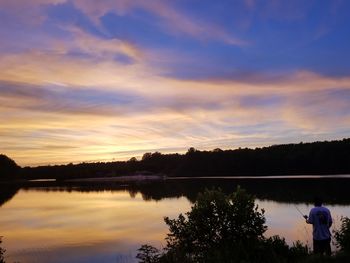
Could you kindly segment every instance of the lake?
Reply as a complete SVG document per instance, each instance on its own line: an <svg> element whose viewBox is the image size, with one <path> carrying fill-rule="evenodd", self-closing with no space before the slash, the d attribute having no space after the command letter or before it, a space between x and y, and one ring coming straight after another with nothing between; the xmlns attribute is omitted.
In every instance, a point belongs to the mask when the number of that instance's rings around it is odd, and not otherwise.
<svg viewBox="0 0 350 263"><path fill-rule="evenodd" d="M55 182L38 182L20 186L0 185L0 236L4 236L2 247L6 249L6 262L136 262L137 249L143 244L148 243L160 248L165 245L164 238L167 232L167 228L163 220L164 215L173 218L189 210L198 193L206 188L220 188L227 193L233 191L239 184L257 197L256 201L260 208L264 208L268 227L267 236L277 234L286 238L288 243L299 240L311 245L311 226L307 225L297 209L306 215L312 207L313 196L323 196L331 210L335 222L334 227L339 226L340 216L350 216L350 176L335 178L326 177L320 178L306 176L302 178L286 178L199 178L191 179L185 178L165 180L123 183L113 182L76 182L60 184Z"/></svg>

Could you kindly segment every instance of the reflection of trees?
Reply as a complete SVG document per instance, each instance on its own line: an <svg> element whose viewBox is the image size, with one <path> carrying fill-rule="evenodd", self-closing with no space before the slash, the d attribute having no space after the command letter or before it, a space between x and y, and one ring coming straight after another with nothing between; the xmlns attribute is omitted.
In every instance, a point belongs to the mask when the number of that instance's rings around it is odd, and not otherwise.
<svg viewBox="0 0 350 263"><path fill-rule="evenodd" d="M18 186L6 184L0 184L0 207L8 201L12 199L14 195L18 192L19 188Z"/></svg>
<svg viewBox="0 0 350 263"><path fill-rule="evenodd" d="M192 202L196 199L197 194L205 189L220 188L226 193L230 193L234 191L238 185L244 188L250 193L254 194L259 199L271 200L279 202L296 202L311 203L315 196L322 196L327 203L336 204L350 204L350 195L347 193L350 188L350 179L345 178L335 179L330 178L310 179L220 179L216 178L212 179L197 179L175 179L155 181L133 182L120 184L116 182L82 182L58 183L54 182L46 183L36 183L36 189L41 189L47 191L79 191L83 192L98 191L128 191L131 197L135 197L137 193L140 193L145 201L152 200L160 200L164 198L178 198L184 196ZM32 188L29 184L27 187Z"/></svg>
<svg viewBox="0 0 350 263"><path fill-rule="evenodd" d="M1 247L2 239L1 235L0 237L0 263L5 263L4 257L4 253L7 251Z"/></svg>
<svg viewBox="0 0 350 263"><path fill-rule="evenodd" d="M131 198L135 198L138 192L139 191L131 189L129 190L128 191Z"/></svg>
<svg viewBox="0 0 350 263"><path fill-rule="evenodd" d="M256 180L248 179L233 180L223 179L194 179L174 180L163 182L158 182L147 184L129 186L134 190L138 189L146 200L158 200L169 197L179 197L184 196L193 202L196 198L197 194L207 188L221 188L224 192L229 193L233 192L235 188L239 185L244 188L250 193L254 194L257 198L262 199L271 200L279 202L296 202L311 203L315 196L322 196L327 203L340 204L350 204L350 196L348 192L350 188L350 179L328 179L260 179Z"/></svg>

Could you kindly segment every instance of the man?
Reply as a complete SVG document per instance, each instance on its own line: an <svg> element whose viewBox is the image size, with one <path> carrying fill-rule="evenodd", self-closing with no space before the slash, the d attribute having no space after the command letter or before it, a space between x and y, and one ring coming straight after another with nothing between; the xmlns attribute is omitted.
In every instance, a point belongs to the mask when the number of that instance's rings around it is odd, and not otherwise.
<svg viewBox="0 0 350 263"><path fill-rule="evenodd" d="M331 236L330 229L332 222L331 214L328 208L322 206L322 200L319 198L315 198L314 203L315 208L312 208L309 214L309 217L305 215L306 223L313 225L313 249L315 254L322 254L331 255L331 246L330 248Z"/></svg>

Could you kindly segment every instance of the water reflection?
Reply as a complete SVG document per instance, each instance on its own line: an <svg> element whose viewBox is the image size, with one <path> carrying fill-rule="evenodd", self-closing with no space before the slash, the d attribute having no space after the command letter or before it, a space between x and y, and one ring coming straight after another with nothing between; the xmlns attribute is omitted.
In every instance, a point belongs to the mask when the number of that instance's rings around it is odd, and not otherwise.
<svg viewBox="0 0 350 263"><path fill-rule="evenodd" d="M122 184L107 182L97 184L87 183L76 183L64 184L37 182L33 185L23 185L20 191L16 186L1 187L0 214L0 236L5 236L3 245L7 250L7 262L135 262L136 249L145 242L160 247L167 231L163 216L175 217L182 212L188 211L198 192L205 188L220 187L226 192L232 192L238 184L257 196L260 207L265 208L269 235L278 234L285 237L289 243L298 239L311 244L311 225L306 225L293 204L306 214L312 206L310 202L315 195L322 195L327 199L334 218L339 220L340 215L350 215L350 197L347 193L350 181L345 179L299 180L238 180L197 179L192 180L178 180Z"/></svg>
<svg viewBox="0 0 350 263"><path fill-rule="evenodd" d="M189 210L190 204L186 198L174 199L166 199L161 202L144 202L140 194L132 198L126 191L106 192L49 192L33 190L20 190L13 200L1 207L0 222L0 233L5 237L4 246L7 250L8 261L33 262L100 262L104 260L108 262L115 262L116 257L133 259L137 248L143 243L150 242L158 246L163 239L167 229L163 221L163 216L168 215L175 217L178 213Z"/></svg>
<svg viewBox="0 0 350 263"><path fill-rule="evenodd" d="M20 187L19 187L15 185L1 185L0 183L0 207L4 204L10 200L15 196L18 191Z"/></svg>
<svg viewBox="0 0 350 263"><path fill-rule="evenodd" d="M322 196L325 201L329 204L350 204L350 195L347 193L350 188L350 178L324 178L316 179L306 178L300 179L296 178L286 179L251 179L207 178L195 179L174 179L168 180L122 183L111 181L87 182L88 181L59 183L57 182L32 182L26 185L22 185L22 189L41 189L45 191L66 191L70 192L75 191L83 192L98 191L111 191L124 190L129 192L131 197L137 193L141 193L144 200L160 200L164 198L186 196L192 203L196 198L198 192L202 191L206 188L220 188L227 193L234 191L238 185L246 189L260 199L280 202L307 203L311 203L315 196Z"/></svg>

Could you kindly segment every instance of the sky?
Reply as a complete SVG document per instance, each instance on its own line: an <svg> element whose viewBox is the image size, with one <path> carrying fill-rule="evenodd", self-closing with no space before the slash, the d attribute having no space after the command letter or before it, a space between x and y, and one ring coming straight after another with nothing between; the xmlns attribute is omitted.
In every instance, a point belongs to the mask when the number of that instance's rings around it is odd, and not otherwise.
<svg viewBox="0 0 350 263"><path fill-rule="evenodd" d="M200 150L231 149L242 147L258 147L276 144L342 139L349 137L350 131L350 0L222 0L218 1L196 0L0 0L0 153L6 154L22 166L100 161L127 160L134 156L140 158L145 152L182 153L192 146Z"/></svg>

